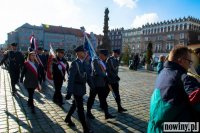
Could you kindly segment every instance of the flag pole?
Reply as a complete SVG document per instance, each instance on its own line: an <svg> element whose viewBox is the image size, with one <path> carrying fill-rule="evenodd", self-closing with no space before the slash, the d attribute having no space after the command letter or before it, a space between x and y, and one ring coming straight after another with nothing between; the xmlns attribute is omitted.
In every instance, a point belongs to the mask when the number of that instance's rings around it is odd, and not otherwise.
<svg viewBox="0 0 200 133"><path fill-rule="evenodd" d="M96 51L94 49L91 42L88 37L85 31L85 28L83 27L81 27L81 31L83 32L84 36L87 40L93 52L95 57L97 57ZM111 91L114 98L116 98L116 96L111 85L111 84L108 83L108 86L110 90ZM99 64L99 65L102 70L102 71L106 73L106 72L101 64Z"/></svg>
<svg viewBox="0 0 200 133"><path fill-rule="evenodd" d="M86 38L93 52L95 57L97 57L96 51L94 49L91 42L88 37L85 31L85 28L83 27L81 27L81 31L83 32L84 36L84 38Z"/></svg>

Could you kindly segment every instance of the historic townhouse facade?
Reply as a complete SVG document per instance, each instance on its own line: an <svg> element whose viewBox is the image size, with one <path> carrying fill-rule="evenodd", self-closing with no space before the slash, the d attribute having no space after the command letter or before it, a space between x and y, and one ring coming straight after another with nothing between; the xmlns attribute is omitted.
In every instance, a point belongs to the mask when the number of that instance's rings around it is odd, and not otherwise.
<svg viewBox="0 0 200 133"><path fill-rule="evenodd" d="M153 52L156 53L168 53L175 45L180 44L187 46L191 44L196 44L200 43L200 20L192 17L186 17L188 18L183 17L185 18L181 18L168 21L164 21L159 23L147 24L143 26L142 27L142 33L141 44L144 48L145 51L147 46L150 40L153 44Z"/></svg>
<svg viewBox="0 0 200 133"><path fill-rule="evenodd" d="M122 36L123 40L122 41L123 52L125 48L128 47L129 47L130 51L130 53L141 53L143 48L142 47L140 44L141 44L141 37L142 29L140 28L136 28L138 29L132 28L134 29L128 29L123 31Z"/></svg>
<svg viewBox="0 0 200 133"><path fill-rule="evenodd" d="M114 29L110 30L108 35L111 41L112 49L122 49L122 37L123 39L122 34L124 29L122 28L118 29Z"/></svg>
<svg viewBox="0 0 200 133"><path fill-rule="evenodd" d="M181 18L168 21L164 21L157 23L150 24L148 23L144 25L140 28L134 29L136 28L130 29L124 29L122 33L122 50L124 53L124 49L127 47L129 48L129 52L132 53L138 53L140 54L145 53L147 46L149 42L152 42L153 46L153 50L154 56L158 57L161 54L167 55L169 52L175 45L180 44L190 47L199 47L200 41L200 20L189 16L189 17L185 18Z"/></svg>
<svg viewBox="0 0 200 133"><path fill-rule="evenodd" d="M180 44L191 47L198 47L200 43L200 20L189 16L187 17L150 24L148 23L139 28L127 29L122 28L110 30L109 35L108 33L112 45L112 49L121 49L123 53L125 48L128 48L130 53L140 53L140 54L145 52L148 44L151 41L153 45L153 50L154 54L167 54L175 45ZM8 33L8 38L7 43L9 44L13 42L18 42L20 50L26 50L31 45L29 40L31 35L34 34L37 40L38 45L46 49L49 49L49 45L51 45L55 48L61 47L67 50L72 50L76 45L80 45L84 43L83 33L78 29L70 28L59 26L47 25L43 24L40 26L31 25L27 23L18 28L14 31ZM96 42L96 46L102 43L102 35L95 35L96 39L91 39L92 42Z"/></svg>
<svg viewBox="0 0 200 133"><path fill-rule="evenodd" d="M56 26L43 24L40 26L36 26L25 23L25 24L16 29L16 30L9 33L8 34L8 44L15 42L19 44L19 46L18 48L23 51L27 51L27 50L30 45L30 38L33 33L37 41L38 46L42 47L45 49L49 50L49 46L51 45L54 49L59 48L63 48L68 51L73 49L78 45L82 45L84 42L84 38L83 34L80 29L70 28L60 26ZM97 39L92 39L90 40L94 43L99 43L102 41L98 39L103 37L95 35L94 35ZM88 35L89 37L91 36L89 35Z"/></svg>

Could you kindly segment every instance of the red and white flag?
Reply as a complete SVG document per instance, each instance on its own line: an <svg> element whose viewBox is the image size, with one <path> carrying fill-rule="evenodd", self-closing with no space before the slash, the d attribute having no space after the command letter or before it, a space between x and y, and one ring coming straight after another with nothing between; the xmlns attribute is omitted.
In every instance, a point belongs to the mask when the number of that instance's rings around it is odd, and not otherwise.
<svg viewBox="0 0 200 133"><path fill-rule="evenodd" d="M52 69L53 58L56 58L56 56L51 45L50 44L50 49L49 56L47 64L47 66L46 79L49 83L50 84L53 86L54 86L53 80L53 76Z"/></svg>
<svg viewBox="0 0 200 133"><path fill-rule="evenodd" d="M35 38L33 34L30 38L30 46L32 50L36 51L38 47L37 44L36 38Z"/></svg>

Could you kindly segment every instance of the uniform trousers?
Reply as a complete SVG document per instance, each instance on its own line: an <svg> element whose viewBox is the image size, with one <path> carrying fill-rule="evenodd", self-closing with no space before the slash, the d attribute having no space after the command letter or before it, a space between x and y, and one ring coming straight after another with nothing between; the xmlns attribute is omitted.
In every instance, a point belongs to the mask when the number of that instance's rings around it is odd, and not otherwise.
<svg viewBox="0 0 200 133"><path fill-rule="evenodd" d="M39 80L40 84L45 81L45 71L44 67L40 65L39 68L39 73L40 77L39 75Z"/></svg>
<svg viewBox="0 0 200 133"><path fill-rule="evenodd" d="M54 79L54 84L55 90L53 98L53 101L57 103L62 104L63 102L62 93L61 95L61 90L63 82L64 81L55 81Z"/></svg>
<svg viewBox="0 0 200 133"><path fill-rule="evenodd" d="M12 92L15 92L16 90L15 86L19 81L20 70L16 69L14 70L9 70L9 73L11 81Z"/></svg>
<svg viewBox="0 0 200 133"><path fill-rule="evenodd" d="M72 103L71 107L66 117L66 119L69 119L72 115L76 109L77 107L77 111L79 119L82 125L84 130L87 130L88 128L86 124L84 111L83 102L83 96L75 95L74 94L74 99Z"/></svg>
<svg viewBox="0 0 200 133"><path fill-rule="evenodd" d="M119 92L119 83L118 82L116 83L112 83L110 84L112 88L114 94L115 100L118 106L118 108L121 108L121 100ZM110 91L107 91L106 97L107 97ZM107 88L109 89L108 86L107 84Z"/></svg>
<svg viewBox="0 0 200 133"><path fill-rule="evenodd" d="M87 104L87 111L89 112L91 109L94 103L95 98L98 93L98 95L100 103L101 106L105 113L105 115L108 115L108 105L106 100L107 94L107 88L105 87L97 87L94 89L90 90L90 92Z"/></svg>

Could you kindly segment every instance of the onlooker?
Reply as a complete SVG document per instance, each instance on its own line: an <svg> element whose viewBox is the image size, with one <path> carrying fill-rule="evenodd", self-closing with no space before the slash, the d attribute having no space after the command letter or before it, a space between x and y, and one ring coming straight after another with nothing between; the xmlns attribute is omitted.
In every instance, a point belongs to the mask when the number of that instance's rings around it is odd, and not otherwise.
<svg viewBox="0 0 200 133"><path fill-rule="evenodd" d="M133 68L136 72L140 61L138 54L136 54L133 59Z"/></svg>
<svg viewBox="0 0 200 133"><path fill-rule="evenodd" d="M157 73L159 74L163 68L164 66L165 56L161 55L160 55L157 67Z"/></svg>
<svg viewBox="0 0 200 133"><path fill-rule="evenodd" d="M162 71L158 76L156 82L154 91L151 98L150 109L150 120L148 126L148 133L152 133L163 132L163 123L166 122L170 122L174 121L178 122L182 121L187 122L194 121L194 119L188 96L184 89L184 85L182 79L182 75L187 73L187 70L190 66L192 62L191 59L191 54L188 49L187 47L181 46L176 46L170 53L168 59L169 60L165 62L164 67Z"/></svg>
<svg viewBox="0 0 200 133"><path fill-rule="evenodd" d="M200 75L200 48L196 48L194 51L198 59L198 64L196 68L195 68L198 75Z"/></svg>

